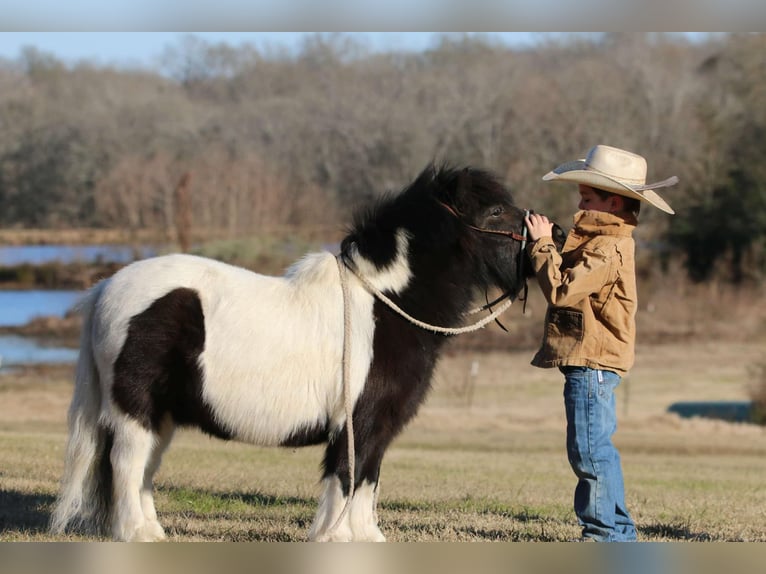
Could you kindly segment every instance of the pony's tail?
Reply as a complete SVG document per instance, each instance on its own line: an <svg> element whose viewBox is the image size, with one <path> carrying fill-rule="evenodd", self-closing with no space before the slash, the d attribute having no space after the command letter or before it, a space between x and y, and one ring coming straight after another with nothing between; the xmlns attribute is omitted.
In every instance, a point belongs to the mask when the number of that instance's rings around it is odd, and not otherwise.
<svg viewBox="0 0 766 574"><path fill-rule="evenodd" d="M91 534L103 534L107 528L111 498L111 467L109 460L113 433L99 422L102 398L100 381L93 354L93 318L96 305L104 286L102 281L90 290L77 306L83 317L79 356L76 371L74 395L68 412L68 439L64 469L60 490L50 522L50 531L55 534L61 534L70 526L84 529Z"/></svg>

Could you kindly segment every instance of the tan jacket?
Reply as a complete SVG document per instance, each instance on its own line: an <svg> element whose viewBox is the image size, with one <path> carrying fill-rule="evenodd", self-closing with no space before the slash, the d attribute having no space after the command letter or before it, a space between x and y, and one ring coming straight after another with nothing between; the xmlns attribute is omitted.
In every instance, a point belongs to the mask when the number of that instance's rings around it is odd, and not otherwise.
<svg viewBox="0 0 766 574"><path fill-rule="evenodd" d="M611 370L623 376L634 363L635 319L637 296L635 273L635 246L632 234L638 221L631 215L622 216L596 211L580 211L574 215L574 228L570 232L561 253L558 253L551 238L542 238L528 247L538 282L549 304L546 316L543 343L532 362L534 366L546 368L561 366L583 366L596 369Z"/></svg>

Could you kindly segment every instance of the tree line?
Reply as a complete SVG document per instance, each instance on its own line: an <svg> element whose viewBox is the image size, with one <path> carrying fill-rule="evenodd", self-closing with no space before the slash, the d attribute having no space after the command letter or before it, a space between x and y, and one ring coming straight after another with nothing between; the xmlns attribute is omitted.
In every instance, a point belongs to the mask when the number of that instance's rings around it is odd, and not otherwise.
<svg viewBox="0 0 766 574"><path fill-rule="evenodd" d="M384 192L400 189L430 162L481 166L497 172L510 186L518 202L567 224L577 200L559 186L542 183L541 176L560 162L580 157L595 143L607 143L646 155L652 180L678 174L681 183L663 193L679 214L673 217L644 209L638 240L660 255L656 261L682 260L693 280L702 281L716 274L736 282L760 280L766 264L766 34L720 35L696 41L665 34L619 33L584 38L547 39L533 48L512 48L478 36L445 36L432 49L416 53L373 53L343 34L310 36L297 54L209 43L193 35L166 49L159 67L149 70L122 69L85 62L67 64L30 46L14 60L0 60L0 225L7 227L91 227L171 230L183 219L199 235L214 233L232 237L286 229L338 228L348 219L350 210Z"/></svg>

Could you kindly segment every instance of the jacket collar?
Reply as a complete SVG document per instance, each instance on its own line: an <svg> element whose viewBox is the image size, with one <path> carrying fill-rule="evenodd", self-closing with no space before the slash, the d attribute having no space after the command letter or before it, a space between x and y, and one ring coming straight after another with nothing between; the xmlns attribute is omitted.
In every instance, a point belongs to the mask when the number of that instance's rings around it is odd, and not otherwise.
<svg viewBox="0 0 766 574"><path fill-rule="evenodd" d="M604 212L588 210L577 212L574 216L574 231L579 235L608 235L630 237L637 225L637 220L635 216L631 214L615 214Z"/></svg>

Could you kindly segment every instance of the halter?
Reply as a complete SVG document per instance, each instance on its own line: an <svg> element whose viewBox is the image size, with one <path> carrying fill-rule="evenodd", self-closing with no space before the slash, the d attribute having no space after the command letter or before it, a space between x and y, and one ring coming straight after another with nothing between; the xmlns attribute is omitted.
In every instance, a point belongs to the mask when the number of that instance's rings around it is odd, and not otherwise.
<svg viewBox="0 0 766 574"><path fill-rule="evenodd" d="M523 235L511 231L501 230L496 230L485 228L481 228L470 224L464 221L461 214L452 207L442 202L437 200L440 205L446 209L464 225L474 230L484 233L496 234L506 236L523 243L522 249L525 245L527 240L527 231L525 224L523 228ZM525 217L529 214L529 210L525 210Z"/></svg>
<svg viewBox="0 0 766 574"><path fill-rule="evenodd" d="M519 282L523 282L523 297L518 297L524 304L522 308L522 313L525 313L528 291L528 285L524 273L524 254L528 238L528 231L525 223L523 226L522 234L504 230L497 230L478 227L468 223L464 220L462 214L452 207L438 200L436 201L449 212L461 223L467 227L478 232L506 236L521 243L518 267L518 276ZM494 300L481 307L481 310L491 310L492 306L511 296L511 292L507 291ZM496 318L496 322L504 331L508 331ZM524 215L525 219L530 213L530 210L524 209Z"/></svg>

